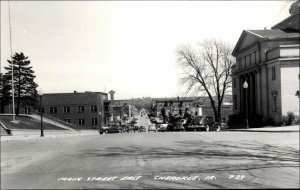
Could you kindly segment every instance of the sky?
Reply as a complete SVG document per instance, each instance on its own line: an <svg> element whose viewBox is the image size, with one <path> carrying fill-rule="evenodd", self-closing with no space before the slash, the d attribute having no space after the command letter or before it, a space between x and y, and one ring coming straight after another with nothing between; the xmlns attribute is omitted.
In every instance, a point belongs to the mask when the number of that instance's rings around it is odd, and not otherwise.
<svg viewBox="0 0 300 190"><path fill-rule="evenodd" d="M37 1L11 1L12 52L23 52L30 60L36 76L35 82L44 93L63 93L76 91L80 92L89 91L101 92L116 91L115 99L123 99L149 97L155 98L166 97L189 96L186 92L185 87L179 84L181 70L176 63L176 50L179 45L186 44L194 45L205 39L215 39L224 41L234 47L244 29L262 29L271 27L289 16L290 1L151 1ZM1 1L1 72L6 72L3 67L8 65L6 60L10 58L9 32L8 1Z"/></svg>

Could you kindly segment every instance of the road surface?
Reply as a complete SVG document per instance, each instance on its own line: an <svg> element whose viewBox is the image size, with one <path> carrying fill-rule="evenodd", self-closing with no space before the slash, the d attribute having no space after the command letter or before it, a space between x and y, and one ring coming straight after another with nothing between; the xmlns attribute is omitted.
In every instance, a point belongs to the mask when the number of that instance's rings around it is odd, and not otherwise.
<svg viewBox="0 0 300 190"><path fill-rule="evenodd" d="M1 189L73 189L85 188L114 189L149 188L153 189L168 188L176 189L207 188L299 188L299 133L295 132L285 133L233 132L156 132L144 133L130 133L99 135L69 136L62 138L50 138L1 142Z"/></svg>

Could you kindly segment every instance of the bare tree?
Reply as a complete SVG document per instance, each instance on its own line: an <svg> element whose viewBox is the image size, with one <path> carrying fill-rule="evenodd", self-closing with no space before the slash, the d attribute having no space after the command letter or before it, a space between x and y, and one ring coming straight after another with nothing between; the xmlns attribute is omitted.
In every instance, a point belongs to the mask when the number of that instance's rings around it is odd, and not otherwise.
<svg viewBox="0 0 300 190"><path fill-rule="evenodd" d="M221 106L225 95L230 92L231 88L231 67L235 61L231 55L232 50L229 45L223 42L215 40L205 40L198 44L199 48L194 48L190 45L182 45L178 47L177 54L177 61L178 65L182 68L182 76L180 79L180 83L183 85L187 85L187 92L194 90L201 94L207 94L214 112L215 118L219 122L221 118Z"/></svg>

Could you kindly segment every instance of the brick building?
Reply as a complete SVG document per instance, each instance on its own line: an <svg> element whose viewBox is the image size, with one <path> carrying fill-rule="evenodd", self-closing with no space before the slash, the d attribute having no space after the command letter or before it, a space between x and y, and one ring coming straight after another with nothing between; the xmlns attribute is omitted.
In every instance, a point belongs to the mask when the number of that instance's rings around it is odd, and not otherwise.
<svg viewBox="0 0 300 190"><path fill-rule="evenodd" d="M257 115L261 115L267 120L272 120L276 123L280 123L282 116L287 114L287 112L292 112L296 115L299 115L299 108L298 97L294 95L299 89L299 31L299 0L291 6L290 11L291 15L287 18L274 26L270 29L256 30L244 30L241 35L234 49L232 54L236 59L236 64L232 67L233 113L236 114L252 116ZM243 88L246 80L248 88Z"/></svg>
<svg viewBox="0 0 300 190"><path fill-rule="evenodd" d="M104 110L104 102L108 100L108 96L107 93L97 92L87 92L79 93L75 91L74 93L59 93L43 94L42 99L42 112L49 116L54 117L69 123L74 124L83 128L97 128L101 125L105 125L105 116L106 114Z"/></svg>

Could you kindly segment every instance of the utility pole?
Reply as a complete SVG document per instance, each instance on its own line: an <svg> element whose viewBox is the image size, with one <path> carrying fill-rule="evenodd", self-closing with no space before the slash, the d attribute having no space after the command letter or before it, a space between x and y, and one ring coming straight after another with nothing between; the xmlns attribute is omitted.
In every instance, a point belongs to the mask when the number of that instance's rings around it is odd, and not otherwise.
<svg viewBox="0 0 300 190"><path fill-rule="evenodd" d="M12 103L13 119L13 123L15 120L15 110L14 95L14 66L12 54L12 38L11 23L11 16L10 5L10 1L8 1L9 15L9 23L10 39L10 53L11 57L12 71L12 75L11 73L12 79L11 81L12 85Z"/></svg>

